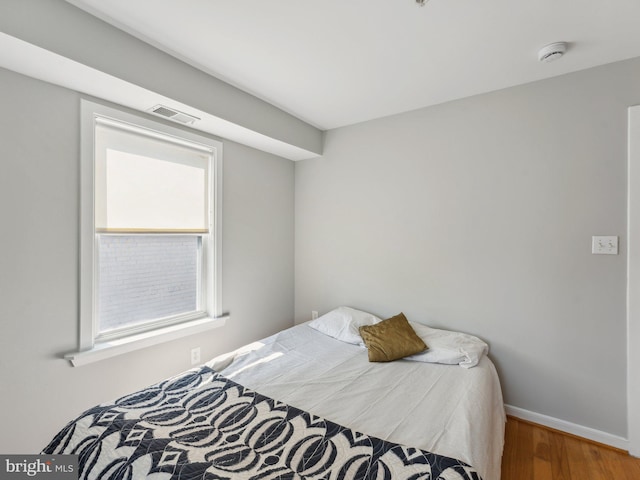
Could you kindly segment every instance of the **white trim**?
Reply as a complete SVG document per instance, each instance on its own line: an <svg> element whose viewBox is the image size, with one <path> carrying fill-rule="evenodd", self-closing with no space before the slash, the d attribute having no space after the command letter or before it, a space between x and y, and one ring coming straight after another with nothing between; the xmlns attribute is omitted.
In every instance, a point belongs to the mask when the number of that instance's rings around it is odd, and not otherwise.
<svg viewBox="0 0 640 480"><path fill-rule="evenodd" d="M80 168L80 230L79 234L80 262L79 271L80 275L79 350L90 350L93 346L93 333L96 329L95 325L86 324L82 319L95 318L95 305L93 291L93 285L95 285L95 273L94 262L96 246L94 229L82 227L86 225L95 225L94 216L94 161L83 161L83 159L93 159L93 146L94 142L93 135L81 135ZM90 102L81 101L81 128L88 128L83 123L85 118L92 118L94 105Z"/></svg>
<svg viewBox="0 0 640 480"><path fill-rule="evenodd" d="M217 318L203 318L186 323L169 326L164 328L127 337L95 344L92 348L77 352L66 354L64 358L70 361L74 367L77 367L115 356L151 346L224 326L229 316L225 315Z"/></svg>
<svg viewBox="0 0 640 480"><path fill-rule="evenodd" d="M628 197L627 213L628 231L627 278L627 405L629 445L628 449L631 455L640 457L640 311L640 251L638 247L640 239L640 106L629 107L628 114Z"/></svg>
<svg viewBox="0 0 640 480"><path fill-rule="evenodd" d="M505 405L505 410L508 415L574 435L623 450L628 450L629 444L628 440L624 438L588 427L576 424L563 420L509 405Z"/></svg>
<svg viewBox="0 0 640 480"><path fill-rule="evenodd" d="M215 201L209 203L210 208L213 202L213 207L211 214L211 220L209 240L214 236L213 256L210 260L204 259L209 262L208 271L210 273L209 282L213 282L214 290L209 297L210 300L215 299L216 303L207 306L210 311L214 312L216 317L223 315L222 306L222 273L223 258L222 254L223 246L223 200L224 196L223 187L223 145L221 142L217 147L217 151L214 166L210 171L210 182L214 187L214 191ZM215 271L216 279L212 278ZM213 261L214 265L210 265Z"/></svg>

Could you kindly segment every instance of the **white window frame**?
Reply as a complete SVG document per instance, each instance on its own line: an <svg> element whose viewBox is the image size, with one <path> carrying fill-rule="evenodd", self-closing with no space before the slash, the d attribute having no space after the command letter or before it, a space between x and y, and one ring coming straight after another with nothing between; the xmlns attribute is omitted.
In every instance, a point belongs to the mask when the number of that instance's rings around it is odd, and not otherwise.
<svg viewBox="0 0 640 480"><path fill-rule="evenodd" d="M221 303L222 293L222 228L222 143L203 136L161 123L142 116L126 112L87 100L81 99L80 235L80 299L79 350L64 356L75 366L81 365L178 338L223 326L229 316L222 313ZM97 301L97 240L94 213L94 186L95 182L94 135L97 116L121 122L210 147L212 152L212 162L210 168L210 233L202 237L203 272L202 279L202 312L196 315L188 315L183 319L175 319L169 322L162 320L145 324L143 329L133 328L120 335L99 338L96 311Z"/></svg>

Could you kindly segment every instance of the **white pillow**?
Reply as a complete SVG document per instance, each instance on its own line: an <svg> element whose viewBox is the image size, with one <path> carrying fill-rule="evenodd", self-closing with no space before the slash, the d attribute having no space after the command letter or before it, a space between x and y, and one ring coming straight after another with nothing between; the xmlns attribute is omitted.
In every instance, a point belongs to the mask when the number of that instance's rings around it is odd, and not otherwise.
<svg viewBox="0 0 640 480"><path fill-rule="evenodd" d="M487 354L489 349L488 345L477 337L463 333L436 329L427 326L422 324L409 322L419 336L427 345L428 349L421 353L406 357L407 360L417 361L431 363L458 364L465 368L470 368L477 365L483 355Z"/></svg>
<svg viewBox="0 0 640 480"><path fill-rule="evenodd" d="M322 333L344 342L359 345L363 345L363 341L359 333L359 326L378 324L381 319L369 313L358 310L349 307L341 306L319 317L308 324L308 326Z"/></svg>

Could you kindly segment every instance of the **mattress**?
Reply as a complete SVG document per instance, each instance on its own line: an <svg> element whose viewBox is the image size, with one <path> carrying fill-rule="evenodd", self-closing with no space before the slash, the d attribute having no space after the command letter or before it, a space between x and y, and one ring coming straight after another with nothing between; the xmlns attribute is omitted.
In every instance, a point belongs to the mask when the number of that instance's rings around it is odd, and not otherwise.
<svg viewBox="0 0 640 480"><path fill-rule="evenodd" d="M474 368L402 360L386 363L369 363L366 348L336 340L302 324L212 360L208 365L228 378L262 394L349 428L381 439L458 459L474 467L485 480L499 480L504 437L505 415L499 378L491 360L485 355Z"/></svg>

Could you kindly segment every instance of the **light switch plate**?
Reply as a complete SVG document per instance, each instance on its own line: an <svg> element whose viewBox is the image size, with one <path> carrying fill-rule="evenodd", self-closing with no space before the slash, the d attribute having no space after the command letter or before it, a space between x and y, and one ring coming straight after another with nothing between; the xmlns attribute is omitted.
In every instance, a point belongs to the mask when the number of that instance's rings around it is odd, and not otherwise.
<svg viewBox="0 0 640 480"><path fill-rule="evenodd" d="M592 254L607 254L618 255L618 236L592 236Z"/></svg>

